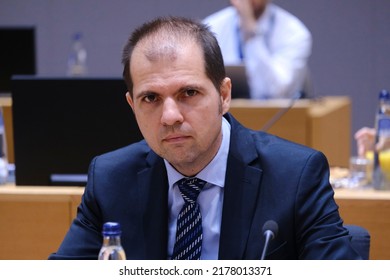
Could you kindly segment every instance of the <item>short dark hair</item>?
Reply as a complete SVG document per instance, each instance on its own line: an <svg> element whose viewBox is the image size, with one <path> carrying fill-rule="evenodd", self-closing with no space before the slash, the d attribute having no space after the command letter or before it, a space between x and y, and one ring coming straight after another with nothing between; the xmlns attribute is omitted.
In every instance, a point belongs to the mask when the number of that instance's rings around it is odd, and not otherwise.
<svg viewBox="0 0 390 280"><path fill-rule="evenodd" d="M188 40L188 38L192 38L199 43L204 55L205 72L207 76L212 82L217 90L219 90L223 80L226 76L222 54L216 38L206 25L200 22L181 17L160 17L142 25L134 31L123 48L122 59L122 63L124 67L123 72L123 77L126 83L129 92L132 96L133 83L130 71L130 65L131 55L136 45L144 38L163 32L184 40Z"/></svg>

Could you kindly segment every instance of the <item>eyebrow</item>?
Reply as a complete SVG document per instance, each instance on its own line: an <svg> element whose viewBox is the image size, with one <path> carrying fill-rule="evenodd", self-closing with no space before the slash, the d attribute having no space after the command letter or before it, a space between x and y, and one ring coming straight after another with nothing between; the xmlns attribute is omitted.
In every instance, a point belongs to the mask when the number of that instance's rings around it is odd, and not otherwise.
<svg viewBox="0 0 390 280"><path fill-rule="evenodd" d="M182 93L188 90L195 90L200 92L204 92L204 87L200 85L196 84L190 84L183 86L174 92L177 93ZM144 97L148 95L161 95L160 93L155 91L150 90L146 90L139 93L134 93L134 98L137 99Z"/></svg>
<svg viewBox="0 0 390 280"><path fill-rule="evenodd" d="M193 84L189 84L191 85L187 85L180 88L177 92L184 92L191 89L191 90L204 91L204 87L203 87L199 85Z"/></svg>

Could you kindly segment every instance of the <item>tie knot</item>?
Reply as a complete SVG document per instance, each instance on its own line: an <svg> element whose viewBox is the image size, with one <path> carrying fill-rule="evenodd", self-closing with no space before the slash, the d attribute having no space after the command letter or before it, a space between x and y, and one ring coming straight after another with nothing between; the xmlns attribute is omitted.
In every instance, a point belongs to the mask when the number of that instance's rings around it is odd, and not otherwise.
<svg viewBox="0 0 390 280"><path fill-rule="evenodd" d="M207 182L195 177L190 177L192 178L184 178L178 181L178 186L184 200L189 203L195 203L200 192L203 188L206 183Z"/></svg>

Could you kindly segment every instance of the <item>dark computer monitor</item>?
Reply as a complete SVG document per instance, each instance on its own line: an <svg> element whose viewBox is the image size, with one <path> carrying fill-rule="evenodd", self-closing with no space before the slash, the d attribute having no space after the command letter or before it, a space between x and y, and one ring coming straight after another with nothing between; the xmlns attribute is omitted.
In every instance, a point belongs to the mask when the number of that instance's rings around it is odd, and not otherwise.
<svg viewBox="0 0 390 280"><path fill-rule="evenodd" d="M35 35L35 27L0 27L0 94L6 93L10 93L11 87L11 79L12 75L22 74L25 75L32 75L36 74L36 58Z"/></svg>
<svg viewBox="0 0 390 280"><path fill-rule="evenodd" d="M95 156L127 145L143 139L132 111L125 98L126 86L121 78L54 78L30 76L14 76L12 80L12 100L15 160L15 179L16 185L85 185L89 163Z"/></svg>
<svg viewBox="0 0 390 280"><path fill-rule="evenodd" d="M225 65L226 76L230 78L232 83L232 87L231 96L234 99L249 99L250 97L250 90L246 73L246 69L244 64L240 64L236 65Z"/></svg>

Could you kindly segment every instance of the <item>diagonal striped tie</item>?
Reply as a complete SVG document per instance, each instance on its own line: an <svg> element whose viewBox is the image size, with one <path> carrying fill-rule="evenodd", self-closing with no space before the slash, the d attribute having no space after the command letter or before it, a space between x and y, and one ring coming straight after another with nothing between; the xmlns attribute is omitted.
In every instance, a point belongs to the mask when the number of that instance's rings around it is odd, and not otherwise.
<svg viewBox="0 0 390 280"><path fill-rule="evenodd" d="M172 256L172 259L177 260L191 260L200 259L202 243L202 219L199 205L196 201L199 194L206 182L193 176L192 178L184 178L178 181L178 186L185 202L178 216L176 235L176 240Z"/></svg>

